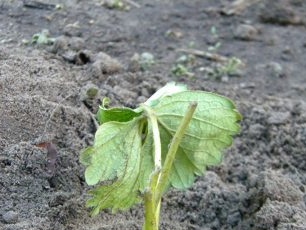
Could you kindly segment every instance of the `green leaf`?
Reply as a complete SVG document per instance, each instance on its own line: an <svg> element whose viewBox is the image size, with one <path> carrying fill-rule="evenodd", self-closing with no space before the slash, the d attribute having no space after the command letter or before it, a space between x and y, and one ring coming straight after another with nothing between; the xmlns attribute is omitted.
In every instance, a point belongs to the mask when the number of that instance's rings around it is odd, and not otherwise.
<svg viewBox="0 0 306 230"><path fill-rule="evenodd" d="M147 129L145 133L145 139L141 149L141 163L140 167L139 184L139 191L142 193L146 190L150 181L150 177L154 170L153 150L154 148L153 135L152 128L150 123L149 123L145 125L146 129Z"/></svg>
<svg viewBox="0 0 306 230"><path fill-rule="evenodd" d="M83 151L80 156L80 162L85 166L89 166L91 163L91 158L93 153L94 155L94 149L93 147L89 147L84 150Z"/></svg>
<svg viewBox="0 0 306 230"><path fill-rule="evenodd" d="M227 98L211 93L199 91L186 91L164 97L153 108L157 116L161 135L163 160L165 158L168 150L168 146L180 123L188 107L191 102L197 102L198 106L181 143L176 156L170 177L170 182L172 186L183 189L191 186L194 180L194 175L202 175L205 171L207 166L211 166L220 164L223 156L222 151L231 145L233 140L232 136L236 134L240 131L240 127L238 123L242 118L232 102Z"/></svg>
<svg viewBox="0 0 306 230"><path fill-rule="evenodd" d="M115 107L110 109L106 108L110 102L108 98L104 98L102 105L102 106L99 107L99 110L97 114L97 118L100 124L102 124L111 121L125 122L130 121L134 118L140 116L142 112L143 111L136 111L132 109L126 107L118 108Z"/></svg>
<svg viewBox="0 0 306 230"><path fill-rule="evenodd" d="M95 141L93 147L82 154L81 158L85 164L88 166L85 172L85 178L88 185L96 185L99 181L112 180L121 176L122 176L127 161L132 151L140 152L140 146L136 146L135 142L136 142L141 138L139 134L135 134L133 133L138 132L138 128L135 124L136 120L125 123L113 122L108 122L101 125L97 131L95 135Z"/></svg>
<svg viewBox="0 0 306 230"><path fill-rule="evenodd" d="M109 103L108 99L104 100L99 112L99 120L102 124L96 132L94 145L84 150L80 157L80 162L86 166L85 177L87 184L92 185L101 184L91 191L92 197L87 203L88 207L92 207L94 215L98 214L102 209L111 208L113 212L126 209L141 201L140 195L148 189L152 175L156 172L154 161L154 146L152 126L145 108L150 106L157 119L160 133L162 154L162 162L164 162L172 139L190 103L197 102L197 108L179 147L171 171L168 186L184 189L190 187L194 181L196 176L204 173L207 166L220 164L223 156L221 151L232 144L232 136L239 132L240 126L236 123L242 118L235 106L229 99L215 94L198 91L186 91L185 87L171 84L154 95L143 106L134 110L127 108L106 108Z"/></svg>
<svg viewBox="0 0 306 230"><path fill-rule="evenodd" d="M85 177L87 184L94 185L101 181L107 181L103 185L89 192L94 196L87 203L87 207L93 207L93 215L97 214L103 209L110 208L115 212L118 210L124 210L141 201L139 191L143 191L148 182L148 177L144 178L142 175L150 175L152 167L147 167L150 160L142 160L144 154L142 154L142 139L141 135L145 125L140 119L135 119L126 123L112 122L108 122L101 125L96 134L94 146L84 151L81 157L83 163L87 166L85 173ZM144 146L151 146L148 138ZM146 158L149 157L146 152Z"/></svg>

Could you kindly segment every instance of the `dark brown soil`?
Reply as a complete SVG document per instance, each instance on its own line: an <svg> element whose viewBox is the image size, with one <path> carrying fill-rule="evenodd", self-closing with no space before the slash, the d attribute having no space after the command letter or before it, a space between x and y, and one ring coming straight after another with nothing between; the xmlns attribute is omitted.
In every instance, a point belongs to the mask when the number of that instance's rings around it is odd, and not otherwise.
<svg viewBox="0 0 306 230"><path fill-rule="evenodd" d="M96 127L93 115L104 96L110 97L115 105L137 106L168 81L185 82L190 88L217 92L230 97L235 101L244 117L241 132L231 149L226 152L222 165L211 169L187 191L171 190L164 199L160 229L254 229L301 230L306 228L306 37L306 2L302 0L270 0L240 1L248 4L234 10L230 5L234 1L196 0L135 0L141 8L128 4L129 10L108 9L97 0L67 0L61 9L54 10L52 5L37 5L35 1L1 0L0 5L0 230L48 229L141 229L143 221L143 210L141 204L126 212L115 214L106 211L92 219L85 205L89 188L84 181L84 167L80 165L78 158L82 149L92 143ZM244 63L235 73L217 72L220 62L197 56L187 64L193 75L175 76L171 71L177 59L184 54L181 49L191 49L198 51L207 51L213 47L216 51L209 51L228 58L237 57ZM44 29L48 29L51 37L56 38L55 43L48 45L26 44L26 40L31 40L33 35ZM147 52L155 55L155 65L143 72L133 54ZM45 149L37 145L43 142L53 143L58 152L52 155ZM95 87L100 92L93 98L89 98L86 91ZM42 3L55 4L59 2L49 0Z"/></svg>

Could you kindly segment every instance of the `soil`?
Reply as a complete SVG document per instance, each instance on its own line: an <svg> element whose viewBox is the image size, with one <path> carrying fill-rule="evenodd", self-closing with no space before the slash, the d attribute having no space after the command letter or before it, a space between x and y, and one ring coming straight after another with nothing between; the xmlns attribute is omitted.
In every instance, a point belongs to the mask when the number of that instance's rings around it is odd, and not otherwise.
<svg viewBox="0 0 306 230"><path fill-rule="evenodd" d="M233 99L244 117L241 132L230 149L226 151L222 165L210 168L204 177L199 177L193 187L186 191L171 190L163 200L161 229L256 229L299 230L306 229L306 61L306 2L302 0L254 1L239 1L241 5L233 5L233 1L197 0L134 0L139 6L124 1L129 10L110 9L101 5L101 1L67 0L61 9L53 9L57 1L43 1L38 5L36 1L1 0L0 5L0 230L34 229L141 229L143 221L143 207L139 205L126 212L112 213L106 210L94 218L90 218L90 210L85 207L89 187L84 180L84 168L78 160L81 150L92 143L96 127L94 116L103 97L110 97L114 105L137 106L168 81L184 82L189 88L217 92ZM233 72L219 70L225 65L218 59L211 59L195 54L187 64L191 74L176 76L170 72L178 58L185 54L182 49L190 53L208 51L226 58L238 57L244 64ZM45 28L55 40L45 45L28 43L34 34L40 33ZM147 51L155 56L155 64L144 71L137 60L137 55ZM88 95L88 89L98 89L97 95ZM57 151L50 151L46 146L53 146Z"/></svg>

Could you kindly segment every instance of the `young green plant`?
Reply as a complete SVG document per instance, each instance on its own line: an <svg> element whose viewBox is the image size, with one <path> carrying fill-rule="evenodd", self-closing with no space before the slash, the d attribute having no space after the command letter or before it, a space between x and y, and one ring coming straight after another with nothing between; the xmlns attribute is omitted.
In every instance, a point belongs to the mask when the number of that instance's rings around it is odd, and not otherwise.
<svg viewBox="0 0 306 230"><path fill-rule="evenodd" d="M110 208L114 212L128 209L137 203L144 202L145 210L145 217L144 230L158 230L159 224L161 201L162 197L169 188L186 189L192 186L196 176L203 175L207 167L220 164L222 160L222 151L232 144L232 136L238 133L240 129L239 123L241 116L232 101L216 94L200 91L193 91L187 90L186 86L173 83L168 83L144 103L135 109L114 107L109 109L109 100L105 98L97 116L100 126L96 133L93 146L89 147L81 154L80 161L86 166L85 179L88 185L100 184L90 192L92 196L86 205L92 208L92 214L96 215L103 209Z"/></svg>

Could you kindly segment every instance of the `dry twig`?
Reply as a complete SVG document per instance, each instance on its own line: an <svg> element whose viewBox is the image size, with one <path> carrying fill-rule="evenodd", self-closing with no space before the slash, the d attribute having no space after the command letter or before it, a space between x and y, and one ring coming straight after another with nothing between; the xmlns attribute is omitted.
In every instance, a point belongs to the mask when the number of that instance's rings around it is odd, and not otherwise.
<svg viewBox="0 0 306 230"><path fill-rule="evenodd" d="M235 1L230 3L221 10L225 15L232 15L239 14L248 7L262 0L237 0Z"/></svg>
<svg viewBox="0 0 306 230"><path fill-rule="evenodd" d="M217 54L204 51L192 49L179 49L176 51L181 52L182 52L190 54L211 60L213 61L220 62L225 63L223 62L228 62L229 59L227 57Z"/></svg>

